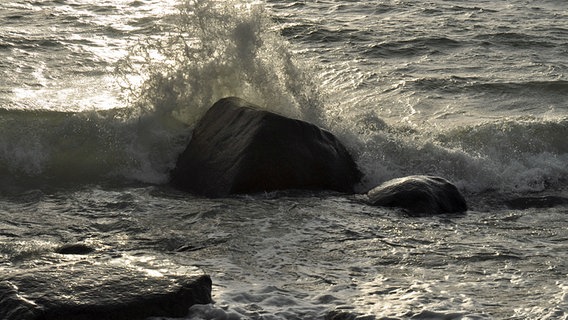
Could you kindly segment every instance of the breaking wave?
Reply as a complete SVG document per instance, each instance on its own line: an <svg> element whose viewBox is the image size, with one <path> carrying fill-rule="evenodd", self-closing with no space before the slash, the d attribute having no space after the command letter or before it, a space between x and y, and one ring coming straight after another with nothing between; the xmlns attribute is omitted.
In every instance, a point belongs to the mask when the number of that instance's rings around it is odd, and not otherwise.
<svg viewBox="0 0 568 320"><path fill-rule="evenodd" d="M184 1L179 6L179 15L169 18L160 37L148 36L131 47L128 55L117 63L116 72L128 98L127 107L101 111L67 112L0 109L0 171L3 189L19 184L35 186L74 183L124 182L165 183L178 155L190 139L192 126L215 100L228 96L238 96L276 112L323 126L340 137L353 153L366 176L359 190L363 191L387 179L412 174L431 174L443 176L455 182L462 190L473 193L494 190L502 192L537 192L565 187L568 180L568 147L565 142L568 131L568 119L554 119L518 117L448 128L412 127L388 124L373 113L362 113L342 102L340 89L319 85L306 59L298 60L276 24L260 3L235 1ZM448 87L479 91L496 90L522 94L521 84L487 84L461 79L442 79L443 85L425 79L416 81L411 85L441 88ZM565 88L566 82L534 82L527 85L553 95ZM452 41L440 38L443 45L453 45Z"/></svg>

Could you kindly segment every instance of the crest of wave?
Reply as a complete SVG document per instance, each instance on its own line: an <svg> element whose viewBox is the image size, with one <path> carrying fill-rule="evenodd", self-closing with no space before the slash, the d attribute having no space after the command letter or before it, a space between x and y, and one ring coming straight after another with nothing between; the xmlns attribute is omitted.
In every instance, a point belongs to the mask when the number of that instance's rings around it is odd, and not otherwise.
<svg viewBox="0 0 568 320"><path fill-rule="evenodd" d="M141 41L131 49L130 53L119 65L118 70L125 82L130 99L142 112L148 112L156 116L170 116L192 126L216 100L228 96L238 96L262 106L270 106L276 112L314 122L320 122L319 110L320 96L304 69L293 57L286 41L280 36L261 3L248 1L185 0L179 3L179 15L173 17L171 24L165 26L165 31Z"/></svg>

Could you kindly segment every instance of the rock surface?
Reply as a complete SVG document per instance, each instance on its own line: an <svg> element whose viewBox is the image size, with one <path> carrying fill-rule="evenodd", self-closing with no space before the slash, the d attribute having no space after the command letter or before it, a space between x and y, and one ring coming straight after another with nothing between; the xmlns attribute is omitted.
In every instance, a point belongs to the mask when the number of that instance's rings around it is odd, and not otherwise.
<svg viewBox="0 0 568 320"><path fill-rule="evenodd" d="M191 305L211 303L211 279L197 268L176 266L177 270L167 270L168 266L162 265L151 267L146 261L133 259L110 259L106 260L88 259L44 266L23 272L0 276L0 320L11 320L130 320L145 319L152 316L179 317L186 316Z"/></svg>
<svg viewBox="0 0 568 320"><path fill-rule="evenodd" d="M351 156L346 149L332 134L306 122L288 118L266 111L239 98L232 97L219 100L208 111L195 128L191 141L179 158L175 167L171 174L171 182L175 187L198 194L213 197L220 197L232 194L253 193L277 190L294 189L308 189L333 190L341 192L352 192L354 185L359 181L361 174Z"/></svg>
<svg viewBox="0 0 568 320"><path fill-rule="evenodd" d="M467 209L467 205L463 196L455 186L443 178L432 176L426 176L416 175L390 180L371 190L367 194L370 204L377 206L393 207L397 207L405 209L411 214L428 214L451 213L465 212Z"/></svg>

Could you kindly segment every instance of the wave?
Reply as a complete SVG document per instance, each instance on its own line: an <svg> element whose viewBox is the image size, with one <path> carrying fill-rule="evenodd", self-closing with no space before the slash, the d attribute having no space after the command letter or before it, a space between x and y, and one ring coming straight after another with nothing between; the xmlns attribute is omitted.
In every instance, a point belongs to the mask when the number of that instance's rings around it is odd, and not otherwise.
<svg viewBox="0 0 568 320"><path fill-rule="evenodd" d="M441 52L461 47L461 46L465 45L459 41L444 37L428 37L424 38L420 38L404 40L388 41L377 44L368 45L364 53L365 55L376 58L393 58L398 59L408 57L427 55L434 55Z"/></svg>
<svg viewBox="0 0 568 320"><path fill-rule="evenodd" d="M149 37L130 48L129 55L117 64L117 73L129 98L127 107L103 111L70 112L0 109L0 190L20 185L28 187L110 182L115 183L136 182L159 184L166 182L178 156L190 139L192 127L205 111L217 100L226 96L238 96L276 112L323 126L337 135L353 153L366 176L360 188L364 191L387 179L413 174L430 174L443 176L453 181L464 191L474 193L496 190L500 192L535 192L566 187L568 180L568 152L564 137L568 136L568 120L520 117L443 129L409 127L389 125L373 113L364 114L336 100L338 92L328 92L315 82L314 71L304 63L296 60L288 44L263 8L258 4L228 1L194 1L183 5L171 31L159 37ZM548 94L563 94L568 87L566 81L503 83L491 83L478 78L423 78L409 83L421 90L461 90L477 92L501 92L509 90L515 94L538 91ZM421 39L424 45L435 42L442 46L455 46L456 42L447 38Z"/></svg>
<svg viewBox="0 0 568 320"><path fill-rule="evenodd" d="M496 33L489 33L476 36L473 38L481 42L482 45L487 45L506 46L520 49L533 48L540 50L544 48L555 48L558 44L554 39L540 35L533 35L525 33L509 32L498 32Z"/></svg>
<svg viewBox="0 0 568 320"><path fill-rule="evenodd" d="M498 81L486 79L479 77L470 77L448 76L446 77L426 77L418 78L404 82L399 86L390 90L399 89L412 92L439 92L445 94L460 94L483 95L509 96L516 99L524 98L555 99L559 101L564 101L568 87L568 81L560 79L558 80L530 80L514 82L512 81Z"/></svg>
<svg viewBox="0 0 568 320"><path fill-rule="evenodd" d="M453 181L463 190L469 193L481 193L492 191L500 193L533 192L542 192L548 190L558 190L566 188L568 181L568 146L565 142L565 138L568 133L568 118L548 120L533 118L506 119L446 129L424 130L406 127L398 127L390 126L380 119L372 116L358 119L360 134L362 138L357 146L359 163L367 174L365 185L366 189L388 179L414 174L429 174L443 176Z"/></svg>
<svg viewBox="0 0 568 320"><path fill-rule="evenodd" d="M99 183L107 181L118 182L127 180L149 183L162 183L167 181L167 172L173 165L178 154L187 142L188 136L187 127L170 119L147 115L143 116L133 117L124 110L116 110L75 113L71 112L10 110L2 109L0 113L0 190L18 189L24 187L41 187L73 185L89 183Z"/></svg>
<svg viewBox="0 0 568 320"><path fill-rule="evenodd" d="M333 125L331 127L354 154L365 176L359 191L363 191L388 179L414 174L431 174L443 176L453 181L463 190L469 193L478 193L493 190L501 193L520 192L536 192L565 188L568 183L568 145L564 142L568 132L568 119L551 120L533 119L503 120L433 132L413 128L389 126L379 118L369 116L352 122L343 121L343 129ZM190 138L191 127L167 115L146 114L134 117L125 110L73 113L41 111L0 110L0 161L1 189L75 185L80 184L137 182L157 184L167 183L169 172Z"/></svg>

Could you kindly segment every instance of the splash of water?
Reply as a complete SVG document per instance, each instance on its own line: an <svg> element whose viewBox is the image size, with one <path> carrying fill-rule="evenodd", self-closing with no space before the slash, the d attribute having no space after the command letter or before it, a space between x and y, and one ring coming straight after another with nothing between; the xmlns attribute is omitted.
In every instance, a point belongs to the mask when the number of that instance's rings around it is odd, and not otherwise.
<svg viewBox="0 0 568 320"><path fill-rule="evenodd" d="M171 29L158 37L147 38L132 48L129 55L121 61L118 68L133 103L146 110L162 115L170 115L176 119L190 125L194 124L215 101L226 96L237 96L286 115L318 122L318 108L321 98L304 65L295 60L286 42L277 32L262 4L258 2L195 0L185 0L179 4L179 14L174 20Z"/></svg>

